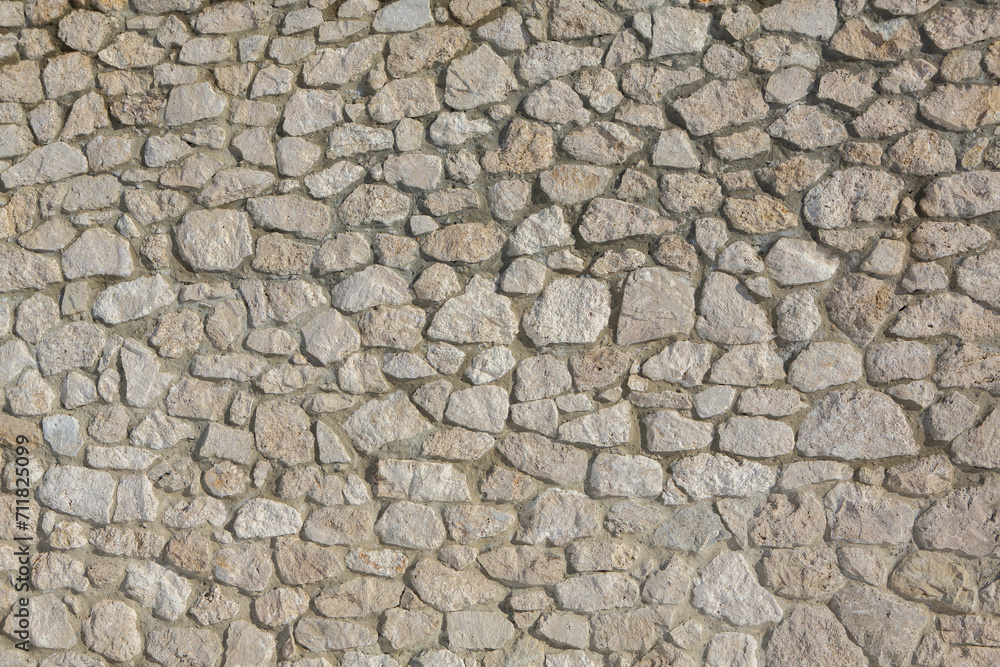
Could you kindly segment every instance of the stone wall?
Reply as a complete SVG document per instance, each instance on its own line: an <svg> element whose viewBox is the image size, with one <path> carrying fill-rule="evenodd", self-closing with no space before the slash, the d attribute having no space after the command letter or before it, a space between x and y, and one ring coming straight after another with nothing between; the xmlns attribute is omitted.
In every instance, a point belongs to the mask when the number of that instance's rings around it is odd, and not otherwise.
<svg viewBox="0 0 1000 667"><path fill-rule="evenodd" d="M0 434L5 442L0 511L0 667L95 667L119 664L176 667L729 667L1000 666L1000 411L1000 252L995 241L999 206L1000 8L947 0L789 0L758 2L655 0L244 0L0 0ZM19 594L19 579L22 545L30 554L32 591ZM31 650L15 648L27 608Z"/></svg>

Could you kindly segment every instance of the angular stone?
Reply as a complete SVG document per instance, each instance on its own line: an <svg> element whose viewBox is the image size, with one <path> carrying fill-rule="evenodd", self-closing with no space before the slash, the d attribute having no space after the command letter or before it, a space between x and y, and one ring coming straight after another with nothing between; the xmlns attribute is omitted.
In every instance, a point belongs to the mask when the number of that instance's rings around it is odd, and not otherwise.
<svg viewBox="0 0 1000 667"><path fill-rule="evenodd" d="M562 148L574 158L595 164L605 166L623 163L633 154L642 148L642 142L621 125L608 122L598 122L586 128L568 134L562 142Z"/></svg>
<svg viewBox="0 0 1000 667"><path fill-rule="evenodd" d="M524 174L531 173L551 166L554 154L554 147L551 130L546 126L528 121L517 116L507 127L502 135L499 150L486 152L481 161L482 166L487 172Z"/></svg>
<svg viewBox="0 0 1000 667"><path fill-rule="evenodd" d="M367 453L371 453L387 443L414 438L432 429L431 424L421 416L419 412L408 399L405 392L397 391L384 401L371 401L352 413L344 423L344 429L354 445Z"/></svg>
<svg viewBox="0 0 1000 667"><path fill-rule="evenodd" d="M515 627L507 618L505 614L498 612L463 611L448 613L446 621L448 636L449 646L456 649L485 650L500 649L515 635Z"/></svg>
<svg viewBox="0 0 1000 667"><path fill-rule="evenodd" d="M390 608L398 606L404 587L402 582L373 577L357 577L335 587L326 590L315 597L313 603L318 611L325 616L336 618L355 618L376 614L380 614Z"/></svg>
<svg viewBox="0 0 1000 667"><path fill-rule="evenodd" d="M753 626L782 620L783 612L776 599L759 584L753 571L742 555L734 552L723 551L702 570L701 577L697 580L693 591L692 604L711 616L724 619L737 626Z"/></svg>
<svg viewBox="0 0 1000 667"><path fill-rule="evenodd" d="M536 346L566 343L584 343L595 342L597 337L607 324L610 314L610 294L606 286L591 278L562 278L552 282L535 302L530 311L524 315L522 323L527 334Z"/></svg>
<svg viewBox="0 0 1000 667"><path fill-rule="evenodd" d="M977 579L971 563L947 554L922 551L916 551L906 556L894 570L889 580L890 587L904 598L929 605L932 610L944 613L971 613L976 607Z"/></svg>
<svg viewBox="0 0 1000 667"><path fill-rule="evenodd" d="M749 461L738 461L725 455L700 454L695 456L684 458L672 464L673 481L693 498L698 500L716 497L745 497L753 494L766 492L773 486L776 478L776 472L773 468Z"/></svg>
<svg viewBox="0 0 1000 667"><path fill-rule="evenodd" d="M513 341L518 329L517 320L513 312L510 299L496 293L494 284L484 277L477 275L469 281L464 294L452 298L445 302L435 315L427 332L428 337L460 344L471 343L491 343L508 344Z"/></svg>
<svg viewBox="0 0 1000 667"><path fill-rule="evenodd" d="M992 86L970 85L957 86L952 84L946 84L937 88L929 95L921 99L919 106L921 115L932 123L947 130L962 132L974 130L984 125L995 123L1000 116L996 109L996 100L1000 92L1000 87ZM952 178L958 181L966 180L978 173L986 176L985 172L970 172Z"/></svg>
<svg viewBox="0 0 1000 667"><path fill-rule="evenodd" d="M713 81L705 85L692 95L677 101L673 105L684 121L689 131L696 136L704 136L728 127L735 126L762 119L766 115L768 108L757 88L745 79L724 82Z"/></svg>
<svg viewBox="0 0 1000 667"><path fill-rule="evenodd" d="M703 338L728 345L751 343L771 340L774 336L769 319L763 309L755 303L750 295L735 278L724 273L716 272L709 275L703 283L699 309L701 314L697 321L696 330Z"/></svg>
<svg viewBox="0 0 1000 667"><path fill-rule="evenodd" d="M421 239L421 251L439 261L469 263L477 263L485 261L499 252L505 239L503 234L496 227L475 223L457 223L435 231Z"/></svg>
<svg viewBox="0 0 1000 667"><path fill-rule="evenodd" d="M241 539L268 537L274 537L282 535L297 534L302 526L302 518L298 511L288 505L261 498L255 498L248 501L235 513L234 529L237 537Z"/></svg>
<svg viewBox="0 0 1000 667"><path fill-rule="evenodd" d="M38 502L57 511L101 524L110 524L113 499L117 483L114 477L103 471L96 471L76 466L52 466L46 470L36 493Z"/></svg>
<svg viewBox="0 0 1000 667"><path fill-rule="evenodd" d="M296 405L276 400L261 404L256 411L254 421L254 434L258 451L265 457L279 461L287 465L314 461L315 441L310 427L311 421L306 413Z"/></svg>
<svg viewBox="0 0 1000 667"><path fill-rule="evenodd" d="M784 423L771 420L764 417L751 417L733 416L719 427L719 450L726 453L757 458L769 458L791 453L794 447L794 432L791 427Z"/></svg>
<svg viewBox="0 0 1000 667"><path fill-rule="evenodd" d="M984 171L973 171L965 173L937 178L926 187L920 200L920 207L925 215L933 217L948 217L971 218L1000 210L1000 199L996 194L996 188L1000 181L995 173Z"/></svg>
<svg viewBox="0 0 1000 667"><path fill-rule="evenodd" d="M797 448L805 456L827 456L849 460L861 458L875 459L916 453L917 447L912 431L902 411L896 403L883 394L867 389L848 389L830 393L813 408L800 427Z"/></svg>
<svg viewBox="0 0 1000 667"><path fill-rule="evenodd" d="M176 291L159 273L152 277L143 277L130 281L116 284L105 289L95 300L92 311L94 316L103 322L112 325L142 318L160 308L168 305L176 300Z"/></svg>
<svg viewBox="0 0 1000 667"><path fill-rule="evenodd" d="M94 605L88 618L82 625L84 641L91 650L102 655L111 660L119 662L130 660L142 651L143 640L137 629L137 615L133 609L121 601L101 600Z"/></svg>
<svg viewBox="0 0 1000 667"><path fill-rule="evenodd" d="M470 54L452 61L447 70L444 98L447 105L454 109L461 110L472 109L482 105L502 101L518 87L517 81L503 60L487 45L483 45Z"/></svg>
<svg viewBox="0 0 1000 667"><path fill-rule="evenodd" d="M481 539L495 537L504 532L514 525L516 519L513 515L489 507L478 505L447 506L444 511L444 518L449 535L457 542L463 545Z"/></svg>
<svg viewBox="0 0 1000 667"><path fill-rule="evenodd" d="M589 482L594 493L599 497L647 497L659 495L663 489L663 470L656 460L642 456L626 456L611 454L598 454L592 465Z"/></svg>
<svg viewBox="0 0 1000 667"><path fill-rule="evenodd" d="M521 511L518 518L520 526L515 536L516 541L537 545L547 540L557 546L564 546L576 538L593 536L600 528L600 508L596 502L578 492L558 489L548 489L540 494Z"/></svg>
<svg viewBox="0 0 1000 667"><path fill-rule="evenodd" d="M615 405L575 419L564 423L560 426L558 431L560 439L602 447L610 447L628 442L630 438L632 429L631 418L631 405L626 400Z"/></svg>
<svg viewBox="0 0 1000 667"><path fill-rule="evenodd" d="M766 30L775 31L795 32L810 37L828 40L833 34L837 26L837 7L833 0L826 0L816 3L812 3L805 0L784 0L779 4L765 8L759 15L762 27Z"/></svg>
<svg viewBox="0 0 1000 667"><path fill-rule="evenodd" d="M836 282L825 300L825 305L831 321L859 345L866 345L873 339L892 310L899 307L893 297L893 288L891 283L859 274L849 274Z"/></svg>
<svg viewBox="0 0 1000 667"><path fill-rule="evenodd" d="M434 510L429 507L406 501L399 501L390 505L383 513L376 524L375 530L382 542L390 545L413 549L434 549L440 547L445 538L445 529L441 519Z"/></svg>
<svg viewBox="0 0 1000 667"><path fill-rule="evenodd" d="M591 0L559 0L552 5L552 13L550 27L552 38L556 40L569 40L617 33L621 26L621 20L598 3Z"/></svg>
<svg viewBox="0 0 1000 667"><path fill-rule="evenodd" d="M712 18L704 12L674 7L661 7L652 13L653 24L652 29L652 47L649 53L649 58L658 58L668 55L703 52L708 41L708 29Z"/></svg>
<svg viewBox="0 0 1000 667"><path fill-rule="evenodd" d="M971 557L982 557L1000 553L1000 526L993 518L993 509L1000 500L1000 489L992 481L981 486L965 488L951 493L933 502L914 524L914 534L917 544L926 549L941 550L953 550Z"/></svg>
<svg viewBox="0 0 1000 667"><path fill-rule="evenodd" d="M862 649L850 641L844 627L827 607L801 605L795 607L773 632L766 648L768 663L785 667L866 667L869 663Z"/></svg>
<svg viewBox="0 0 1000 667"><path fill-rule="evenodd" d="M695 307L694 290L686 276L660 268L644 268L631 273L625 282L616 336L619 345L627 345L665 338L673 334L688 334L694 326Z"/></svg>
<svg viewBox="0 0 1000 667"><path fill-rule="evenodd" d="M857 381L863 374L861 354L853 347L846 343L814 342L798 355L789 368L788 379L789 384L803 392L814 392L833 386Z"/></svg>
<svg viewBox="0 0 1000 667"><path fill-rule="evenodd" d="M703 422L686 417L673 410L666 410L647 415L642 420L645 427L646 439L645 447L652 452L666 452L689 451L707 448L711 444L714 427L710 422Z"/></svg>
<svg viewBox="0 0 1000 667"><path fill-rule="evenodd" d="M588 613L608 609L633 607L639 599L639 587L633 578L623 573L598 573L568 578L555 586L556 597L561 607L568 610Z"/></svg>
<svg viewBox="0 0 1000 667"><path fill-rule="evenodd" d="M753 234L767 234L799 225L798 216L781 202L767 195L759 194L750 199L728 198L723 205L723 211L726 218L734 228ZM785 241L790 239L779 239Z"/></svg>
<svg viewBox="0 0 1000 667"><path fill-rule="evenodd" d="M557 584L565 579L566 565L565 558L555 552L547 551L539 547L523 546L514 546L495 549L482 554L478 558L479 563L490 577L510 584L527 585L532 586Z"/></svg>
<svg viewBox="0 0 1000 667"><path fill-rule="evenodd" d="M806 150L835 145L847 140L847 132L842 122L820 110L818 107L809 105L798 105L768 127L768 133L773 137L784 140L802 150Z"/></svg>
<svg viewBox="0 0 1000 667"><path fill-rule="evenodd" d="M376 35L359 40L346 47L334 49L320 49L303 64L303 80L306 85L312 87L333 86L342 86L366 73L381 60L382 53L387 37L383 35Z"/></svg>
<svg viewBox="0 0 1000 667"><path fill-rule="evenodd" d="M545 194L554 202L558 204L569 205L584 202L597 196L603 192L610 182L613 174L608 168L583 165L558 165L547 172L542 172L539 177L539 184Z"/></svg>
<svg viewBox="0 0 1000 667"><path fill-rule="evenodd" d="M922 606L901 600L890 594L869 586L853 586L839 592L833 599L834 611L853 637L879 665L894 665L908 662L920 639L922 631L928 620L928 614Z"/></svg>
<svg viewBox="0 0 1000 667"><path fill-rule="evenodd" d="M903 544L907 542L916 516L916 509L878 488L854 483L841 483L826 495L825 502L832 539L862 544Z"/></svg>
<svg viewBox="0 0 1000 667"><path fill-rule="evenodd" d="M783 597L798 599L827 599L843 586L845 582L837 563L836 554L832 548L822 545L818 546L767 550L761 560L763 580L766 587Z"/></svg>
<svg viewBox="0 0 1000 667"><path fill-rule="evenodd" d="M322 652L374 646L378 644L378 636L374 631L363 625L347 621L304 618L298 621L295 626L295 635L296 641L309 650L315 652Z"/></svg>
<svg viewBox="0 0 1000 667"><path fill-rule="evenodd" d="M62 258L63 271L67 279L73 280L78 278L99 275L108 275L126 277L132 273L134 267L128 243L124 238L102 229L88 229L64 251Z"/></svg>
<svg viewBox="0 0 1000 667"><path fill-rule="evenodd" d="M504 595L506 591L504 587L486 578L475 569L457 571L434 559L423 559L415 564L410 575L413 588L422 600L439 611L452 612L470 608L495 600Z"/></svg>
<svg viewBox="0 0 1000 667"><path fill-rule="evenodd" d="M673 223L653 210L645 207L613 199L597 198L590 202L582 218L579 231L584 240L590 243L604 243L634 236L659 235L673 227Z"/></svg>
<svg viewBox="0 0 1000 667"><path fill-rule="evenodd" d="M529 433L511 433L498 444L498 449L513 466L526 473L562 485L569 485L582 482L587 473L588 456L583 450L556 442L537 434Z"/></svg>
<svg viewBox="0 0 1000 667"><path fill-rule="evenodd" d="M87 162L83 153L63 142L56 142L33 150L24 159L0 173L0 177L6 189L22 186L49 183L83 173L87 170Z"/></svg>
<svg viewBox="0 0 1000 667"><path fill-rule="evenodd" d="M840 263L834 254L810 240L801 239L781 238L770 249L765 260L770 277L782 285L799 285L826 281L833 277Z"/></svg>

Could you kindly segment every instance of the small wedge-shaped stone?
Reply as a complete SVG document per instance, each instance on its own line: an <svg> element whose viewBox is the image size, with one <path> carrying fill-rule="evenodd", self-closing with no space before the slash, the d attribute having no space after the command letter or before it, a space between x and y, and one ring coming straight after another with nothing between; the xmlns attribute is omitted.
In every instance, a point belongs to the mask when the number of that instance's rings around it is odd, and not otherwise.
<svg viewBox="0 0 1000 667"><path fill-rule="evenodd" d="M723 619L737 626L754 626L782 620L783 612L775 597L760 585L754 572L741 553L724 550L704 568L693 590L692 604L711 616Z"/></svg>

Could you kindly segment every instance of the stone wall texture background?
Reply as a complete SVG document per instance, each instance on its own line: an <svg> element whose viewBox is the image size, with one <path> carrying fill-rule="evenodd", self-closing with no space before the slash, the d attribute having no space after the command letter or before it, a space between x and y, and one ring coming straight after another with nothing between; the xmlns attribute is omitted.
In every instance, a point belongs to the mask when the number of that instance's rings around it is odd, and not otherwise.
<svg viewBox="0 0 1000 667"><path fill-rule="evenodd" d="M175 667L863 667L1000 665L1000 252L996 238L1000 208L1000 9L990 0L784 0L762 4L711 0L224 0L0 0L0 434L5 442L0 501L0 667L95 667L118 664ZM18 536L31 541L30 652L18 651ZM30 522L15 523L17 481L30 474ZM17 436L29 439L29 463L14 460Z"/></svg>

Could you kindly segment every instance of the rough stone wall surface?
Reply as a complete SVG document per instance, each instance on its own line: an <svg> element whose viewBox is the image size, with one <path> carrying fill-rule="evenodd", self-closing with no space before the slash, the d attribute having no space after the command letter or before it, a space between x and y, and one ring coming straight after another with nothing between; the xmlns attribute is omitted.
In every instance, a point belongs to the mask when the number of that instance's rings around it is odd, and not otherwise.
<svg viewBox="0 0 1000 667"><path fill-rule="evenodd" d="M102 665L352 667L862 667L1000 665L1000 254L996 241L1000 208L1000 11L995 4L928 0L785 0L765 4L682 0L309 0L0 0L0 379L4 464L0 497L0 667L98 667ZM31 592L18 592L19 545L30 545ZM30 651L15 648L25 607L29 613Z"/></svg>

